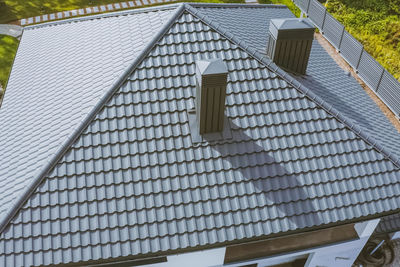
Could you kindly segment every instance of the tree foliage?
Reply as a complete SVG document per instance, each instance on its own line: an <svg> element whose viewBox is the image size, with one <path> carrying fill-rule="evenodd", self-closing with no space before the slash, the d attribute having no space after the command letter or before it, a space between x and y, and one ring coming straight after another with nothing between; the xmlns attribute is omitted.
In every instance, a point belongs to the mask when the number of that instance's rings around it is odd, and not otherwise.
<svg viewBox="0 0 400 267"><path fill-rule="evenodd" d="M330 0L327 6L328 11L345 26L348 31L363 44L365 49L369 53L381 64L398 79L400 78L400 0Z"/></svg>

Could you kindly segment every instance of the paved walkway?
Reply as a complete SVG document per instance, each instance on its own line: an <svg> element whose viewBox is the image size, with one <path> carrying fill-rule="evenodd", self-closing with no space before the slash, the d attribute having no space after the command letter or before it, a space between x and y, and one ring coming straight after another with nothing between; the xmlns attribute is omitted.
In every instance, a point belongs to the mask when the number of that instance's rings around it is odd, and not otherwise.
<svg viewBox="0 0 400 267"><path fill-rule="evenodd" d="M128 1L117 3L104 5L96 6L74 10L60 12L32 17L20 20L19 24L23 26L31 24L40 23L54 20L70 18L71 17L80 16L99 13L107 12L130 8L147 6L155 4L173 2L176 0L137 0L133 1Z"/></svg>
<svg viewBox="0 0 400 267"><path fill-rule="evenodd" d="M0 24L0 35L7 35L18 38L22 33L22 27L17 25L5 24Z"/></svg>
<svg viewBox="0 0 400 267"><path fill-rule="evenodd" d="M177 0L137 0L133 1L126 1L118 3L96 6L85 8L79 9L48 14L22 19L18 23L23 26L32 24L41 23L54 20L70 18L71 17L80 16L99 13L107 12L137 7L142 7L157 4L174 2ZM245 0L245 3L249 3L253 4L259 2L256 0Z"/></svg>

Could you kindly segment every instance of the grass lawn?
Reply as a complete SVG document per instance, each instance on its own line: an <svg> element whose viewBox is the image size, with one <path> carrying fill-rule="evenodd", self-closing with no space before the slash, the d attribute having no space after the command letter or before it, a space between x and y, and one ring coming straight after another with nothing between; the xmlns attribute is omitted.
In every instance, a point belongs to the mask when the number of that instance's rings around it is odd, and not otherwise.
<svg viewBox="0 0 400 267"><path fill-rule="evenodd" d="M28 0L2 0L3 4L0 7L0 23L4 23L24 18L32 17L44 14L48 14L61 11L64 11L87 7L113 3L121 1L109 0Z"/></svg>
<svg viewBox="0 0 400 267"><path fill-rule="evenodd" d="M18 45L19 41L15 38L9 36L1 35L0 36L0 84L1 84L3 88L5 88L14 58ZM1 92L0 94L0 99L1 97Z"/></svg>
<svg viewBox="0 0 400 267"><path fill-rule="evenodd" d="M88 7L121 2L123 0L28 0L4 0L0 2L0 23L5 23L19 19L31 17L63 11L71 10ZM244 0L201 0L195 2L234 3L244 3ZM191 2L190 0L185 2Z"/></svg>

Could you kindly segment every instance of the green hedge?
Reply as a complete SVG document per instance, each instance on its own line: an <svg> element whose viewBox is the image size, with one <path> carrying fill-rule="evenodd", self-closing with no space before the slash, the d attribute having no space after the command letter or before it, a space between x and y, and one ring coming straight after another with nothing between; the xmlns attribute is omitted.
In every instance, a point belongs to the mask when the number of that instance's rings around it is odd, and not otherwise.
<svg viewBox="0 0 400 267"><path fill-rule="evenodd" d="M400 0L329 0L327 7L328 11L345 26L350 33L363 44L366 51L372 55L383 66L398 79L400 79Z"/></svg>
<svg viewBox="0 0 400 267"><path fill-rule="evenodd" d="M15 38L8 36L4 35L0 35L0 84L1 84L3 88L5 88L14 58L18 45L19 41Z"/></svg>

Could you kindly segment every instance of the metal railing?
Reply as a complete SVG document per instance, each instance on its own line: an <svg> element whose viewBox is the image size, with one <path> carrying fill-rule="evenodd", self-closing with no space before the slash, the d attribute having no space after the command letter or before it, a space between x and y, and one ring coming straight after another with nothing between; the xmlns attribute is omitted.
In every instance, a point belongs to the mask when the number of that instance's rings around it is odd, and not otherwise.
<svg viewBox="0 0 400 267"><path fill-rule="evenodd" d="M398 117L400 117L400 83L382 66L368 53L364 50L363 45L359 42L350 34L346 31L344 26L333 17L319 1L315 0L292 0L299 7L302 12L306 14L319 29L323 35L341 54L344 59L355 69L359 76L375 93L394 113Z"/></svg>

